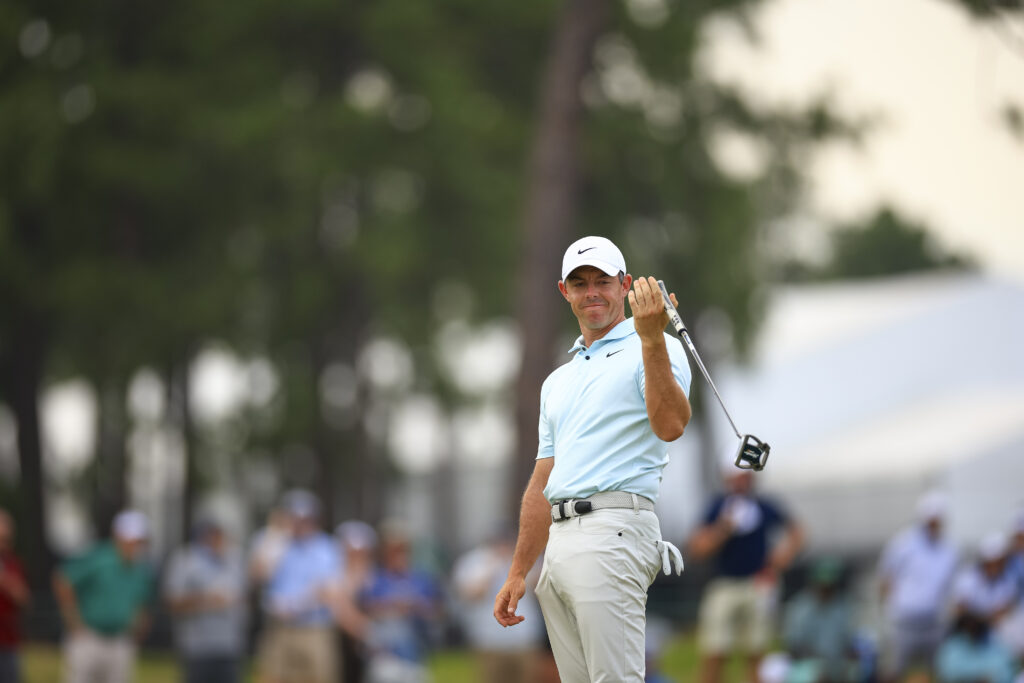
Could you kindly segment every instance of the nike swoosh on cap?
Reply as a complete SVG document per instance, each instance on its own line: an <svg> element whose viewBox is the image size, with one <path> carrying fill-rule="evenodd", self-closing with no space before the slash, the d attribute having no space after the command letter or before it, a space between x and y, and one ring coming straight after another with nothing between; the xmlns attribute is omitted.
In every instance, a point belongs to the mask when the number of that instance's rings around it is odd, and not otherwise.
<svg viewBox="0 0 1024 683"><path fill-rule="evenodd" d="M585 252L593 249L597 247L590 247L590 248L579 250L578 249L578 254L582 254Z"/></svg>

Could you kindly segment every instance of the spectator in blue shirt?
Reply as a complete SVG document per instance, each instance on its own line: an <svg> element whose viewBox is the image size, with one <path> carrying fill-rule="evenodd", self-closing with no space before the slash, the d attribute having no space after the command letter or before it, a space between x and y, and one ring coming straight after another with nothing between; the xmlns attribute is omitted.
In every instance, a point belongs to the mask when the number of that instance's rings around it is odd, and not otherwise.
<svg viewBox="0 0 1024 683"><path fill-rule="evenodd" d="M697 559L715 556L716 576L705 589L699 615L700 679L702 683L720 683L725 658L734 651L746 654L749 680L756 680L760 659L772 640L779 575L792 563L803 542L803 531L778 504L755 493L753 473L729 466L724 472L726 491L713 499L704 516L703 523L691 539L690 550ZM780 532L783 538L775 539L776 532Z"/></svg>
<svg viewBox="0 0 1024 683"><path fill-rule="evenodd" d="M337 676L337 653L334 641L332 603L342 568L341 559L334 540L319 528L320 505L318 499L309 491L297 490L285 495L284 506L292 521L291 537L267 584L263 600L267 623L261 650L261 669L266 683L335 683Z"/></svg>
<svg viewBox="0 0 1024 683"><path fill-rule="evenodd" d="M418 683L427 679L425 662L437 626L442 615L442 596L439 585L431 575L413 568L411 561L411 542L408 534L399 524L384 524L381 535L381 565L373 574L361 593L359 602L368 619L365 637L370 652L369 679L372 683Z"/></svg>

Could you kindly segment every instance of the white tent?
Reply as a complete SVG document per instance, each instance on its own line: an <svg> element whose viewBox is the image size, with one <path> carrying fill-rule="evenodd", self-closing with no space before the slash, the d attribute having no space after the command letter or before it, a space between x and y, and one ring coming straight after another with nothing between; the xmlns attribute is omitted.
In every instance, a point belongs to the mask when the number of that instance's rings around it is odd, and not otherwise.
<svg viewBox="0 0 1024 683"><path fill-rule="evenodd" d="M764 489L783 498L808 527L812 548L849 551L874 550L912 518L915 501L927 488L945 488L951 499L950 529L955 540L966 547L988 530L1005 526L1024 501L1024 285L979 275L945 273L853 282L785 287L775 294L750 367L715 366L712 373L740 430L752 432L772 444L771 460L761 479ZM693 459L682 444L665 479L669 490L693 479ZM704 402L713 413L717 442L732 444L729 426L716 404ZM686 497L699 497L690 484ZM687 524L694 522L690 505Z"/></svg>

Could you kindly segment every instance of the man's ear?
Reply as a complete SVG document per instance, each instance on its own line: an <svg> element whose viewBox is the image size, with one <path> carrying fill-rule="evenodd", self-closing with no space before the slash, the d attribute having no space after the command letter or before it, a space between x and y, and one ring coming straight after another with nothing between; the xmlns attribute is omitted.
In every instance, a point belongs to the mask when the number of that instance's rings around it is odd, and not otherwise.
<svg viewBox="0 0 1024 683"><path fill-rule="evenodd" d="M563 297L568 301L568 297L567 290L565 284L563 280L558 280L558 288Z"/></svg>
<svg viewBox="0 0 1024 683"><path fill-rule="evenodd" d="M631 275L627 273L624 275L622 283L624 293L626 293L630 290L631 286L633 280Z"/></svg>

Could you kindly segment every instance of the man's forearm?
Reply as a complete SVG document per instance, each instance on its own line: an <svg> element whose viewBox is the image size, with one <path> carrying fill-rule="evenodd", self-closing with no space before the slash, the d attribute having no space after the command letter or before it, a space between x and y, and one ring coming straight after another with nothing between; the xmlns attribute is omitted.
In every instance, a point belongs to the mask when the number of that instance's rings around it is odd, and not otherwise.
<svg viewBox="0 0 1024 683"><path fill-rule="evenodd" d="M60 613L67 629L74 630L82 625L81 617L78 609L76 597L73 589L70 583L62 576L58 570L54 575L53 580L53 589Z"/></svg>
<svg viewBox="0 0 1024 683"><path fill-rule="evenodd" d="M524 579L534 564L546 545L551 521L550 505L544 497L542 487L537 486L532 478L522 500L520 515L520 526L514 556L509 573L510 577L516 576Z"/></svg>
<svg viewBox="0 0 1024 683"><path fill-rule="evenodd" d="M688 399L672 372L671 364L663 336L651 341L644 340L642 344L642 353L645 377L645 401L652 430L663 441L673 441L681 436L691 417L691 409Z"/></svg>

